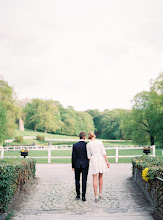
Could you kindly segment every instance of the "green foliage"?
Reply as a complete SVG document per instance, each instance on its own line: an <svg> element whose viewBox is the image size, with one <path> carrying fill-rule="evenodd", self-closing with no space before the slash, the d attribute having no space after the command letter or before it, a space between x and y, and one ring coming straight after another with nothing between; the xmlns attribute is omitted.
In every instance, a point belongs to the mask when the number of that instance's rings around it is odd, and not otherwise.
<svg viewBox="0 0 163 220"><path fill-rule="evenodd" d="M124 139L124 135L123 135L121 126L122 116L127 110L122 109L106 110L103 112L99 112L99 111L95 109L96 110L90 110L86 111L93 117L93 119L95 126L95 132L96 136L100 138L116 140L117 139Z"/></svg>
<svg viewBox="0 0 163 220"><path fill-rule="evenodd" d="M65 108L58 102L52 101L54 100L49 100L33 99L31 103L27 103L24 109L24 113L26 114L25 125L26 128L43 131L46 133L48 132L61 134L78 136L81 130L88 132L87 133L92 130L94 131L94 126L92 118L87 112L78 112L74 110L72 106Z"/></svg>
<svg viewBox="0 0 163 220"><path fill-rule="evenodd" d="M87 134L90 131L95 131L96 136L100 138L118 140L133 140L133 144L139 144L143 145L148 144L153 145L157 143L163 147L163 72L157 79L152 81L151 84L150 91L144 91L137 94L133 99L133 106L132 110L117 109L111 110L105 110L103 113L96 109L88 110L85 112L81 112L75 111L71 105L66 108L64 108L58 101L37 99L30 100L23 104L24 108L20 110L16 107L13 89L4 81L0 80L0 101L3 107L0 106L0 111L2 108L2 113L0 113L0 123L3 117L4 130L0 133L0 142L6 137L14 137L15 122L21 114L21 116L25 122L25 128L34 130L35 131L44 131L45 133L60 134L74 136L78 136L80 131L86 131ZM2 124L0 124L0 132L2 129Z"/></svg>
<svg viewBox="0 0 163 220"><path fill-rule="evenodd" d="M7 218L6 216L5 220L12 220L10 219L14 216L13 211L12 212L8 212L7 214Z"/></svg>
<svg viewBox="0 0 163 220"><path fill-rule="evenodd" d="M37 134L36 139L40 141L44 141L45 139L43 135L38 135Z"/></svg>
<svg viewBox="0 0 163 220"><path fill-rule="evenodd" d="M115 109L116 110L109 111L111 110L106 110L102 116L101 119L101 137L103 138L116 140L114 139L122 139L122 137L120 125L120 111Z"/></svg>
<svg viewBox="0 0 163 220"><path fill-rule="evenodd" d="M155 157L143 156L141 157L137 157L132 159L132 162L133 166L141 169L144 169L148 167L149 168L148 172L149 174L150 180L154 180L156 178L154 177L159 177L163 178L163 159L158 158L160 157Z"/></svg>
<svg viewBox="0 0 163 220"><path fill-rule="evenodd" d="M156 120L156 115L155 115L157 107L154 100L155 98L154 94L151 92L147 92L145 91L138 94L134 97L134 104L132 113L133 121L134 121L133 126L135 135L133 137L133 141L140 139L144 138L143 139L149 142L150 139L150 145L154 145L154 140L156 129L155 130Z"/></svg>
<svg viewBox="0 0 163 220"><path fill-rule="evenodd" d="M25 131L20 131L16 129L15 133L16 133L17 136L23 135L21 136L34 136L34 137L38 135L44 135L45 138L58 139L77 139L80 137L74 136L63 135L57 134L47 133L39 132L35 132L32 130L25 129Z"/></svg>
<svg viewBox="0 0 163 220"><path fill-rule="evenodd" d="M40 101L39 99L33 99L31 103L30 102L26 104L23 110L25 115L25 126L26 128L33 129L35 132L37 128L40 121L39 109Z"/></svg>
<svg viewBox="0 0 163 220"><path fill-rule="evenodd" d="M7 133L7 111L3 104L1 102L0 104L0 143L3 143L6 137Z"/></svg>
<svg viewBox="0 0 163 220"><path fill-rule="evenodd" d="M163 72L156 80L151 83L151 86L150 91L144 91L137 94L133 99L133 106L132 111L128 114L124 116L123 115L121 126L122 124L122 132L124 133L125 139L126 137L130 137L133 141L133 143L138 144L148 144L153 145L156 143L163 143L163 88Z"/></svg>
<svg viewBox="0 0 163 220"><path fill-rule="evenodd" d="M13 137L14 135L15 130L16 126L16 123L15 123L19 116L19 109L15 104L15 97L14 93L13 88L8 85L8 83L2 80L0 80L0 101L6 109L6 116L7 120L6 125L7 130L6 133L6 137Z"/></svg>
<svg viewBox="0 0 163 220"><path fill-rule="evenodd" d="M58 108L53 100L44 100L46 101L41 100L40 103L39 108L38 112L39 111L40 120L38 125L41 130L44 130L45 133L47 133L47 131L52 132L56 132L57 129L59 129L60 114Z"/></svg>
<svg viewBox="0 0 163 220"><path fill-rule="evenodd" d="M15 142L21 143L22 141L23 143L23 136L18 136L16 137L15 138Z"/></svg>
<svg viewBox="0 0 163 220"><path fill-rule="evenodd" d="M130 110L126 110L126 111L122 113L121 117L121 121L120 126L122 131L122 135L125 140L132 140L132 121L133 123L132 118L132 111Z"/></svg>
<svg viewBox="0 0 163 220"><path fill-rule="evenodd" d="M12 198L19 188L22 188L24 184L30 177L34 177L35 175L35 165L36 163L34 159L25 159L21 160L17 159L7 160L8 159L0 160L0 206L0 212L2 212L6 211L9 203Z"/></svg>
<svg viewBox="0 0 163 220"><path fill-rule="evenodd" d="M79 131L85 131L87 135L89 132L90 131L94 131L95 127L94 129L94 124L91 116L86 112L76 112L76 127L77 127L76 131L76 135L77 135L81 132Z"/></svg>
<svg viewBox="0 0 163 220"><path fill-rule="evenodd" d="M102 113L97 109L92 109L94 110L87 110L86 112L90 114L92 116L95 128L95 133L97 137L100 137L101 133L101 117Z"/></svg>
<svg viewBox="0 0 163 220"><path fill-rule="evenodd" d="M56 132L60 127L60 122L61 124L60 117L60 113L58 107L58 102L52 101L54 100L49 100L33 99L31 103L27 103L24 109L25 117L25 127L31 129L36 130L34 131L39 130L46 132L44 133L51 132Z"/></svg>

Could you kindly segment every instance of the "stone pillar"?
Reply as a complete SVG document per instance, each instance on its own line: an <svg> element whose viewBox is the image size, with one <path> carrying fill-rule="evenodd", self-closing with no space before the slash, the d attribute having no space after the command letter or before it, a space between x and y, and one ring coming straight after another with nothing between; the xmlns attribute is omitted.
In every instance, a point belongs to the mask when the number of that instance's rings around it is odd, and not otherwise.
<svg viewBox="0 0 163 220"><path fill-rule="evenodd" d="M20 117L19 122L19 129L20 131L24 131L24 123L22 119Z"/></svg>

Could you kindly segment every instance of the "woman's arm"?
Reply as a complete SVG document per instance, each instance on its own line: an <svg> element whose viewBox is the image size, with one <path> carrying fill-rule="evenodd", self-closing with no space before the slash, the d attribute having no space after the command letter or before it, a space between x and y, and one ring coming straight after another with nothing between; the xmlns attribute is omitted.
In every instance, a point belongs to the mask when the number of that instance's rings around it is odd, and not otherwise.
<svg viewBox="0 0 163 220"><path fill-rule="evenodd" d="M101 145L102 153L107 164L108 169L110 166L109 162L108 161L108 160L104 146L102 141L101 140Z"/></svg>
<svg viewBox="0 0 163 220"><path fill-rule="evenodd" d="M108 169L110 166L108 159L105 153L104 155L103 155L105 160L107 164Z"/></svg>

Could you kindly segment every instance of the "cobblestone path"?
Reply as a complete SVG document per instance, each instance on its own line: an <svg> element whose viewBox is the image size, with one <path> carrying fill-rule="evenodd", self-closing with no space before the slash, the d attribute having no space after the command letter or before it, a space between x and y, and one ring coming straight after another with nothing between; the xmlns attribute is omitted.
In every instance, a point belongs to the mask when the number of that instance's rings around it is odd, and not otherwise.
<svg viewBox="0 0 163 220"><path fill-rule="evenodd" d="M100 219L127 220L131 219L138 220L151 220L153 219L150 213L152 209L142 192L132 180L132 175L131 164L112 164L108 172L104 174L103 198L97 203L94 202L94 197L92 183L92 176L88 175L87 193L86 196L87 201L85 203L81 200L75 201L75 195L74 174L71 168L70 164L39 164L36 168L36 177L28 186L25 190L21 192L19 197L13 208L14 215L11 220L19 220L23 219L28 220L41 220L64 219L68 220L73 219L81 220L86 219Z"/></svg>

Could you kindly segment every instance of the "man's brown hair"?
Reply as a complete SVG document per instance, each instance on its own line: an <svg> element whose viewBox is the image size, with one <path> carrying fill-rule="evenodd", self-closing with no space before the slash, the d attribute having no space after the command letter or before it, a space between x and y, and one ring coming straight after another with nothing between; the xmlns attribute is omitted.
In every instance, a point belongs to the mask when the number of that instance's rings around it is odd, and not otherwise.
<svg viewBox="0 0 163 220"><path fill-rule="evenodd" d="M82 133L81 131L79 135L80 139L83 139L86 135L86 134L83 130Z"/></svg>

